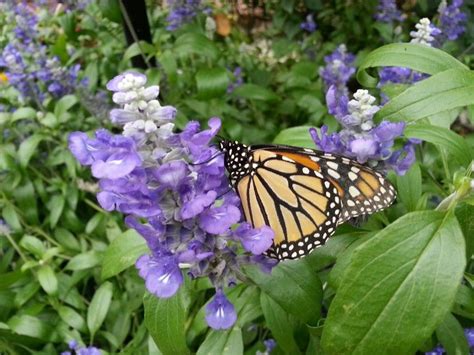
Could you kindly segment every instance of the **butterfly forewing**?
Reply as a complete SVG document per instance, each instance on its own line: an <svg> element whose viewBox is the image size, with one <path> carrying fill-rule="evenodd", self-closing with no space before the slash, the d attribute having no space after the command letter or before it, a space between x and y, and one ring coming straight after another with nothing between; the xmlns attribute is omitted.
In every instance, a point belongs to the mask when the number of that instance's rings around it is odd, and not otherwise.
<svg viewBox="0 0 474 355"><path fill-rule="evenodd" d="M221 142L221 148L225 154L225 163L232 183L242 202L242 206L246 220L255 227L270 226L275 232L274 242L267 255L280 259L294 259L305 255L324 243L334 232L337 225L352 218L376 212L389 206L395 198L395 191L389 182L378 172L347 158L310 149L276 145L246 146L236 142Z"/></svg>

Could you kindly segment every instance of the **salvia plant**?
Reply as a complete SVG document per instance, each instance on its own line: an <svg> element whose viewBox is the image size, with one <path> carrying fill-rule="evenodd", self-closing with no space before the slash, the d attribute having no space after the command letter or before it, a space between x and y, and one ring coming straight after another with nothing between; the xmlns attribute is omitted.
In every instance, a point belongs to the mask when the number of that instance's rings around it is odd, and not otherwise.
<svg viewBox="0 0 474 355"><path fill-rule="evenodd" d="M380 0L347 4L343 1L225 2L181 1L146 2L151 41L141 40L142 29L124 1L4 1L0 6L0 279L0 353L11 354L320 354L471 354L474 350L474 266L473 97L472 2L462 0L405 2ZM278 261L266 255L277 234L268 226L254 228L246 219L239 195L232 187L219 144L222 139L251 145L272 144L296 146L344 156L377 172L394 186L398 197L389 209L340 224L326 243L298 260ZM145 68L132 67L136 57L144 58ZM337 182L338 168L324 180Z"/></svg>

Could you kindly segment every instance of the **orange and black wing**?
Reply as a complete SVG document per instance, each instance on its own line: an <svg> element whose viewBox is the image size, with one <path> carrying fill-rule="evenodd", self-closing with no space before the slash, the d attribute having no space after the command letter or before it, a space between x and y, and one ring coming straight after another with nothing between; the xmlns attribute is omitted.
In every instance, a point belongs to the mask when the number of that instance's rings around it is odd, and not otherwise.
<svg viewBox="0 0 474 355"><path fill-rule="evenodd" d="M336 226L350 219L383 210L392 204L396 195L394 188L380 173L351 159L310 149L278 145L266 145L248 146L235 142L223 141L220 145L225 154L225 164L230 176L230 180L240 197L246 220L255 227L269 225L275 232L274 244L266 254L279 259L298 258L309 253L315 248L325 243L326 239L334 233Z"/></svg>
<svg viewBox="0 0 474 355"><path fill-rule="evenodd" d="M266 150L253 150L250 157L251 171L237 182L236 189L241 200L245 218L255 227L266 225L270 226L275 233L273 246L266 252L269 256L279 259L293 259L301 257L309 253L315 248L322 245L334 232L342 212L342 207L337 188L314 169L314 162L308 157L302 157L298 160L294 156L282 152Z"/></svg>

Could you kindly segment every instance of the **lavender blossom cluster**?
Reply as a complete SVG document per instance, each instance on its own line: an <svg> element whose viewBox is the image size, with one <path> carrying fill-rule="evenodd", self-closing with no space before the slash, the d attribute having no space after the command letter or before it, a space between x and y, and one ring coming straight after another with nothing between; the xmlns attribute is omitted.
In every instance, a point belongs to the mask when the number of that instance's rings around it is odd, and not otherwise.
<svg viewBox="0 0 474 355"><path fill-rule="evenodd" d="M317 27L316 23L315 23L313 14L308 14L305 19L305 21L300 24L300 28L303 30L308 32L311 33L315 32Z"/></svg>
<svg viewBox="0 0 474 355"><path fill-rule="evenodd" d="M175 107L162 106L157 99L159 92L159 86L145 87L147 79L145 75L135 72L127 72L114 78L106 85L113 93L113 101L122 107L110 111L111 121L123 127L123 135L114 135L103 129L97 131L94 139L81 132L73 132L69 138L69 148L80 163L91 168L93 176L99 179L100 192L97 197L100 204L107 211L116 210L126 215L125 222L143 236L150 249L150 253L139 258L135 264L150 293L165 299L174 295L183 283L185 272L192 279L199 277L208 277L216 289L216 294L206 308L206 319L211 328L226 329L233 325L237 317L234 307L225 296L223 287L232 286L238 281L243 264L255 264L269 272L276 262L261 254L271 246L274 232L268 227L253 230L248 223L240 223L237 228L233 228L241 219L240 201L231 189L225 175L223 158L219 151L210 144L222 125L218 118L209 119L209 129L201 130L198 122L189 122L181 133L174 132Z"/></svg>
<svg viewBox="0 0 474 355"><path fill-rule="evenodd" d="M439 28L441 32L439 40L440 44L442 44L449 40L449 41L453 41L457 39L464 33L466 29L467 15L461 11L461 7L463 4L463 0L453 0L451 4L452 5L448 5L446 0L442 0L439 7L438 11L439 15Z"/></svg>
<svg viewBox="0 0 474 355"><path fill-rule="evenodd" d="M380 0L375 12L374 18L378 21L383 23L387 23L400 22L404 21L405 17L402 13L398 8L395 0Z"/></svg>
<svg viewBox="0 0 474 355"><path fill-rule="evenodd" d="M201 8L201 0L167 0L167 4L170 9L170 11L166 19L168 23L167 30L174 31L178 29L186 23L189 23L192 19L196 17L198 13Z"/></svg>
<svg viewBox="0 0 474 355"><path fill-rule="evenodd" d="M420 141L410 138L401 150L393 150L394 141L403 134L405 123L401 122L394 123L385 121L376 126L372 118L380 108L374 104L376 99L365 90L358 90L354 95L354 99L350 100L344 108L340 106L337 96L337 89L334 85L327 91L326 100L330 112L336 112L335 117L343 127L340 132L329 134L327 126L321 127L320 136L314 128L310 129L310 133L316 145L323 151L347 156L357 159L360 163L383 164L377 168L386 169L392 169L399 175L405 174L415 160L415 147Z"/></svg>
<svg viewBox="0 0 474 355"><path fill-rule="evenodd" d="M349 93L347 86L348 82L356 70L354 66L355 56L347 51L346 45L340 44L334 52L324 58L326 65L319 70L319 73L325 85L326 93L330 88L334 88L331 92L336 103L335 105L328 106L329 113L333 115L341 115L346 109L348 101Z"/></svg>
<svg viewBox="0 0 474 355"><path fill-rule="evenodd" d="M2 9L9 18L9 22L15 24L12 36L0 55L0 64L10 84L18 90L22 98L27 101L35 102L40 106L47 93L56 98L73 92L78 85L79 65L74 65L68 68L62 66L59 59L53 56L48 56L47 47L43 45L39 36L40 31L38 17L35 12L38 8L23 2L13 3L3 3Z"/></svg>
<svg viewBox="0 0 474 355"><path fill-rule="evenodd" d="M453 41L459 38L466 30L467 15L462 12L461 8L463 4L463 0L453 0L449 6L446 0L442 0L438 9L438 26L435 26L428 18L422 18L415 27L417 31L411 31L410 36L412 37L411 42L429 46L441 47L448 41ZM387 84L394 83L408 84L418 82L428 76L414 71L407 68L397 67L387 67L380 70L379 74L380 78L379 87L383 87ZM396 8L396 4L386 0L382 0L379 6L384 8L387 13L391 9ZM377 18L379 21L386 22L381 18Z"/></svg>
<svg viewBox="0 0 474 355"><path fill-rule="evenodd" d="M226 90L228 94L231 94L236 88L240 86L244 83L243 76L242 67L238 66L232 71L232 75L233 79L229 84Z"/></svg>
<svg viewBox="0 0 474 355"><path fill-rule="evenodd" d="M101 351L100 349L93 346L85 347L80 347L77 341L73 340L68 343L69 350L67 351L62 352L61 355L74 355L72 354L81 355L101 355Z"/></svg>
<svg viewBox="0 0 474 355"><path fill-rule="evenodd" d="M474 328L468 328L464 329L464 334L468 344L470 351L471 355L474 351ZM425 352L425 355L441 355L446 354L446 350L440 345L439 345L435 347L435 348L428 352Z"/></svg>

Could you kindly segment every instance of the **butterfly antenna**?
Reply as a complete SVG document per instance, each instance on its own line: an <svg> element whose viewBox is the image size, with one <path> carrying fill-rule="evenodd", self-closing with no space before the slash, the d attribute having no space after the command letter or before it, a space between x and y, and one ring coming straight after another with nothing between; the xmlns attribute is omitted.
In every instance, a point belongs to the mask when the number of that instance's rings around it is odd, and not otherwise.
<svg viewBox="0 0 474 355"><path fill-rule="evenodd" d="M224 153L220 151L215 154L216 155L211 156L208 160L202 162L196 163L189 163L189 165L194 166L196 166L208 163L220 155Z"/></svg>
<svg viewBox="0 0 474 355"><path fill-rule="evenodd" d="M216 197L216 201L217 200L224 196L232 190L232 188L230 188L225 192Z"/></svg>

